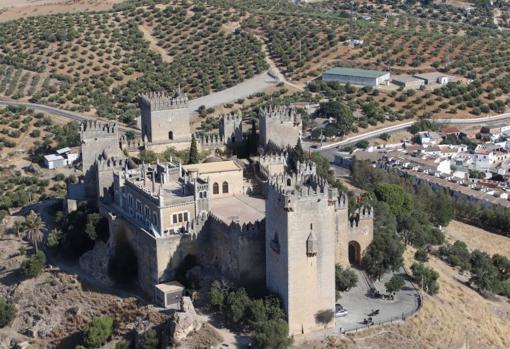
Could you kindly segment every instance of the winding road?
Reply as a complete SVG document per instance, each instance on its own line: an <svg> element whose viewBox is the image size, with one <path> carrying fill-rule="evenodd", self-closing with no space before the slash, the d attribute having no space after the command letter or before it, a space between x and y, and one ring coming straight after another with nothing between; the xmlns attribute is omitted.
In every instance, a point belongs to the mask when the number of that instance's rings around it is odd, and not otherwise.
<svg viewBox="0 0 510 349"><path fill-rule="evenodd" d="M320 147L319 150L325 150L341 146L351 145L362 140L370 139L378 136L384 133L391 133L404 130L410 127L416 120L406 122L396 125L394 125L352 136L337 142L331 143ZM479 118L463 119L432 119L435 123L443 125L460 125L487 124L507 119L510 119L510 113L505 113L503 114Z"/></svg>
<svg viewBox="0 0 510 349"><path fill-rule="evenodd" d="M371 139L379 136L384 133L391 133L404 130L410 127L415 121L415 120L398 124L359 134L354 135L339 141L324 145L313 150L320 153L327 158L332 161L337 148L339 147L351 145L363 140ZM498 122L506 119L510 119L510 113L506 113L502 114L480 118L460 119L434 119L433 121L442 125L477 125L488 124ZM310 142L304 146L311 146Z"/></svg>
<svg viewBox="0 0 510 349"><path fill-rule="evenodd" d="M4 100L0 100L0 106L25 106L36 111L52 114L58 116L72 120L77 121L100 120L97 118L91 117L65 110L45 105L33 103L16 101ZM140 130L133 128L119 125L119 131L124 132L130 131L136 134L141 134Z"/></svg>

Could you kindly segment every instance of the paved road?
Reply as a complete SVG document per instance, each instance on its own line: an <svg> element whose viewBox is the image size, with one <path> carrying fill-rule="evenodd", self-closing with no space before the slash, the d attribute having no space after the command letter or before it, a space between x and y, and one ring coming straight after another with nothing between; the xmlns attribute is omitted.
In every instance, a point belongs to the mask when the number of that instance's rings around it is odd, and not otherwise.
<svg viewBox="0 0 510 349"><path fill-rule="evenodd" d="M7 106L11 105L14 106L25 106L36 111L52 114L72 120L78 121L97 120L97 118L86 116L73 112L45 105L25 102L0 100L0 106ZM122 132L132 131L136 134L141 134L140 130L124 126L119 126L119 130Z"/></svg>
<svg viewBox="0 0 510 349"><path fill-rule="evenodd" d="M378 137L379 136L384 133L392 133L404 130L410 127L415 121L410 121L395 125L394 125L352 136L337 142L327 144L316 149L315 151L319 152L331 161L333 161L335 152L336 152L338 147L352 145L362 140L366 140ZM505 113L503 114L479 118L461 119L435 119L434 122L443 125L479 125L500 122L501 120L510 119L510 113ZM308 142L305 146L312 146Z"/></svg>
<svg viewBox="0 0 510 349"><path fill-rule="evenodd" d="M405 280L405 285L396 295L393 301L371 298L366 295L369 290L369 286L359 270L354 269L358 275L358 282L356 287L346 292L342 293L342 297L338 301L342 306L348 310L348 316L336 318L336 328L348 331L364 327L363 323L363 319L368 318L368 314L374 310L379 308L379 314L373 317L374 323L381 323L393 320L401 319L403 314L407 314L415 312L418 308L418 293L413 287L411 283L407 280L403 270L402 275ZM388 281L393 274L391 273L385 273L380 282L376 282L375 286L379 292L385 293L384 283Z"/></svg>
<svg viewBox="0 0 510 349"><path fill-rule="evenodd" d="M353 144L361 140L365 140L373 138L385 133L391 133L403 130L408 128L416 121L410 121L395 125L386 127L361 134L358 134L343 140L325 145L319 148L320 150L324 150ZM506 119L510 119L510 112L498 115L478 118L462 119L434 119L433 121L438 124L445 125L461 125L484 124L496 122Z"/></svg>
<svg viewBox="0 0 510 349"><path fill-rule="evenodd" d="M264 91L268 88L276 84L280 81L272 77L266 72L264 72L242 82L234 86L221 91L215 92L210 94L190 101L189 104L194 110L203 105L207 108L217 106L222 104L235 102L237 100L246 98L251 95Z"/></svg>

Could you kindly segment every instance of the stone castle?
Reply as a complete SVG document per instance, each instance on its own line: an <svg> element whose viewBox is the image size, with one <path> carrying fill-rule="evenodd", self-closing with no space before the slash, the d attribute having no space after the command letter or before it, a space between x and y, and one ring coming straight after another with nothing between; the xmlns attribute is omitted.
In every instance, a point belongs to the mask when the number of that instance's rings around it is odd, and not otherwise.
<svg viewBox="0 0 510 349"><path fill-rule="evenodd" d="M189 104L188 97L178 89L173 95L168 95L164 93L153 93L143 94L138 97L141 119L142 139L144 147L157 151L162 151L170 146L179 150L189 148L192 136L191 126L191 122L193 111ZM220 149L226 147L224 146L243 142L242 117L240 113L223 114L220 117L219 133L214 133L195 136L198 146L203 150Z"/></svg>
<svg viewBox="0 0 510 349"><path fill-rule="evenodd" d="M148 295L157 300L156 291L161 285L174 280L181 265L191 255L203 270L242 286L264 288L280 296L288 317L290 335L303 334L324 328L324 324L317 323L316 316L319 312L335 309L335 264L359 263L373 236L373 213L371 207L364 207L349 215L347 197L318 176L313 162L293 163L288 153L264 154L251 162L210 158L201 164L185 165L174 161L136 164L120 151L121 140L116 125L94 122L82 126L81 133L83 168L89 200L94 200L109 223L110 233L107 249L110 255L120 243L129 243L135 252L138 266L138 285ZM140 97L143 136L150 143L189 142L191 135L188 113L184 111L188 99L182 96L169 97L160 94ZM287 108L261 109L260 116L260 145L272 144L282 148L295 145L301 134L301 118L292 110ZM221 116L219 145L243 142L242 117L239 113Z"/></svg>

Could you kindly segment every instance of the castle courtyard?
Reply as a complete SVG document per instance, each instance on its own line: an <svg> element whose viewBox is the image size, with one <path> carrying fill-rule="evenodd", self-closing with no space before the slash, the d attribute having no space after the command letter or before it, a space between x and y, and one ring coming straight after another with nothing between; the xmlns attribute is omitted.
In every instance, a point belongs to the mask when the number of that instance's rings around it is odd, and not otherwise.
<svg viewBox="0 0 510 349"><path fill-rule="evenodd" d="M265 215L265 199L244 195L235 195L222 198L212 199L210 203L212 213L227 223L234 221L241 224L246 223L253 223L263 219Z"/></svg>

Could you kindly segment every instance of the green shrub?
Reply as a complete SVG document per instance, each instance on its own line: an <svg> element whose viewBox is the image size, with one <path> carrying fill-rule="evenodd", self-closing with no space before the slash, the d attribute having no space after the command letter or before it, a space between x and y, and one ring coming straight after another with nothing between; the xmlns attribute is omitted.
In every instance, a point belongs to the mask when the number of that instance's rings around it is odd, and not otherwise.
<svg viewBox="0 0 510 349"><path fill-rule="evenodd" d="M10 323L14 318L16 314L16 310L15 306L9 303L4 299L0 296L0 328L2 328L10 324Z"/></svg>
<svg viewBox="0 0 510 349"><path fill-rule="evenodd" d="M393 275L391 279L387 282L385 284L386 291L389 293L393 293L399 291L403 287L405 283L403 278L399 275Z"/></svg>
<svg viewBox="0 0 510 349"><path fill-rule="evenodd" d="M335 265L335 279L336 291L343 292L347 291L356 286L358 279L357 275L352 269L348 269L344 270L340 265Z"/></svg>
<svg viewBox="0 0 510 349"><path fill-rule="evenodd" d="M157 348L159 344L159 340L157 332L153 329L151 329L145 332L144 332L141 338L140 343L140 348L143 349L155 349Z"/></svg>
<svg viewBox="0 0 510 349"><path fill-rule="evenodd" d="M255 342L258 346L262 348L281 349L285 349L289 347L292 343L292 339L288 337L288 323L284 320L274 320L272 319L258 324L254 332L253 338Z"/></svg>
<svg viewBox="0 0 510 349"><path fill-rule="evenodd" d="M96 348L102 345L109 339L113 332L113 322L112 318L105 316L94 318L88 325L85 330L83 334L84 343L86 347L91 348Z"/></svg>
<svg viewBox="0 0 510 349"><path fill-rule="evenodd" d="M20 267L21 275L25 278L32 278L37 276L41 274L44 269L46 262L46 257L43 251L38 251L37 253L25 259L22 263Z"/></svg>
<svg viewBox="0 0 510 349"><path fill-rule="evenodd" d="M422 248L419 248L415 253L414 258L418 261L423 263L428 261L428 254L426 250Z"/></svg>
<svg viewBox="0 0 510 349"><path fill-rule="evenodd" d="M432 295L436 294L439 290L439 286L437 283L438 277L439 279L439 274L433 269L424 265L423 263L414 263L411 267L412 272L416 283L421 287L428 293Z"/></svg>
<svg viewBox="0 0 510 349"><path fill-rule="evenodd" d="M129 344L128 342L124 340L120 340L120 341L116 343L115 349L129 349Z"/></svg>
<svg viewBox="0 0 510 349"><path fill-rule="evenodd" d="M315 314L315 318L316 322L322 324L326 325L330 323L333 319L334 318L334 314L333 310L329 309L325 310L323 310L318 312Z"/></svg>

